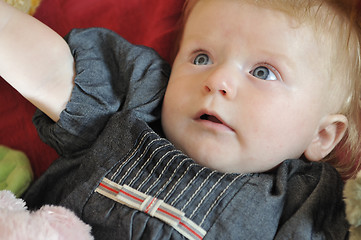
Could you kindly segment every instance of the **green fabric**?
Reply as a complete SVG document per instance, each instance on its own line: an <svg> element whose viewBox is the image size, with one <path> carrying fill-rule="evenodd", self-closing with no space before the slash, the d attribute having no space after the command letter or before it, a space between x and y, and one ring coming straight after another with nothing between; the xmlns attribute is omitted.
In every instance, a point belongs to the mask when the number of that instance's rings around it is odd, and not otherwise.
<svg viewBox="0 0 361 240"><path fill-rule="evenodd" d="M0 190L9 190L13 192L17 197L21 196L29 186L33 178L33 174L29 160L25 154L19 151L14 150L4 146L0 146Z"/></svg>

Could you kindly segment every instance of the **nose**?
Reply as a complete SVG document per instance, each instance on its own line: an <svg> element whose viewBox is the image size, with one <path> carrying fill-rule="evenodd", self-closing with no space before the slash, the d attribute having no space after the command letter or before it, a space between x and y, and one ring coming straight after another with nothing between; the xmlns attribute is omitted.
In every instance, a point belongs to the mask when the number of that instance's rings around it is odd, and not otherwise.
<svg viewBox="0 0 361 240"><path fill-rule="evenodd" d="M212 71L204 82L204 92L208 94L219 94L227 98L231 99L235 97L236 93L235 83L236 73L229 67L224 66L220 66Z"/></svg>

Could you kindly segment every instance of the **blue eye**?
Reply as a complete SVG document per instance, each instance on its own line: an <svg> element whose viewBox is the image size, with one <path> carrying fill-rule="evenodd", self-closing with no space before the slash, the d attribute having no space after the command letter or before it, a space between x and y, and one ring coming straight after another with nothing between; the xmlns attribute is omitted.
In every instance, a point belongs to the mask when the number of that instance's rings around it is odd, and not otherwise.
<svg viewBox="0 0 361 240"><path fill-rule="evenodd" d="M271 81L278 80L275 73L267 67L265 66L259 66L250 72L254 77L264 80L268 80Z"/></svg>
<svg viewBox="0 0 361 240"><path fill-rule="evenodd" d="M203 53L202 54L198 54L195 58L193 62L196 65L207 65L212 63L208 55Z"/></svg>

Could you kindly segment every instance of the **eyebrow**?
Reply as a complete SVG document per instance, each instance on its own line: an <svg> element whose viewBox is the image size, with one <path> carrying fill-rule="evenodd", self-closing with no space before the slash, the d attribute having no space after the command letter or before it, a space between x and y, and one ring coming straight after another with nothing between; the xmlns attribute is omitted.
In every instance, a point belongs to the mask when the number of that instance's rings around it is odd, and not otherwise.
<svg viewBox="0 0 361 240"><path fill-rule="evenodd" d="M293 58L292 58L286 54L284 54L270 50L266 49L262 49L260 52L265 56L265 61L269 60L271 65L273 64L271 63L275 63L275 66L273 66L277 69L280 68L281 73L285 72L289 73L295 70L297 65Z"/></svg>

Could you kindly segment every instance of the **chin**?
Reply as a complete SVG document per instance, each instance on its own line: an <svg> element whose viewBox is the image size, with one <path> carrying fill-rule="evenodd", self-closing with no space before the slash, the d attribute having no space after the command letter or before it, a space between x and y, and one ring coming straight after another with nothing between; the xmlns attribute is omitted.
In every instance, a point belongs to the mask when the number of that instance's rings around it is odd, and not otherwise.
<svg viewBox="0 0 361 240"><path fill-rule="evenodd" d="M214 157L216 156L215 154L210 156L209 152L208 152L205 154L198 153L192 154L195 156L193 157L190 155L189 155L194 161L200 165L208 168L212 170L215 170L220 172L229 173L234 172L234 168L232 169L233 171L230 171L229 167L225 167L224 164L224 157L223 159L219 157ZM219 154L216 155L219 156Z"/></svg>

